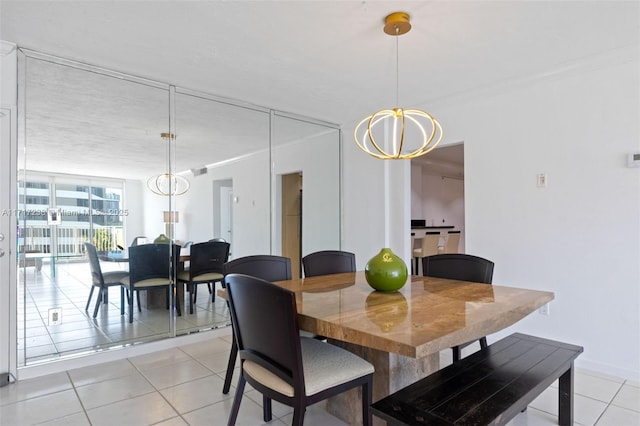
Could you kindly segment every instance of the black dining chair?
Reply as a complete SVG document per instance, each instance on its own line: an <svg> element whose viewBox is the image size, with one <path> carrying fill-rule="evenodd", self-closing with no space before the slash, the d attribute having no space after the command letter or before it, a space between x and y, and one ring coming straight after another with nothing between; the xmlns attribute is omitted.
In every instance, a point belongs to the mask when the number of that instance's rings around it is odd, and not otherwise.
<svg viewBox="0 0 640 426"><path fill-rule="evenodd" d="M428 256L423 258L423 275L433 277L488 284L492 283L494 264L493 262L480 257L467 254L440 254L438 255ZM460 361L462 348L463 349L476 341L472 341L451 348L453 352L453 362ZM486 337L482 337L478 340L481 348L487 348L487 343Z"/></svg>
<svg viewBox="0 0 640 426"><path fill-rule="evenodd" d="M290 258L272 255L253 255L235 259L228 262L223 265L223 273L225 277L229 274L243 274L259 278L268 281L281 281L291 279L291 263ZM233 338L223 389L223 395L229 392L235 365L237 358L238 349L235 338ZM227 285L223 280L223 286Z"/></svg>
<svg viewBox="0 0 640 426"><path fill-rule="evenodd" d="M129 323L133 323L133 301L135 292L142 290L149 290L162 288L166 288L167 298L167 308L169 308L170 294L172 294L177 277L176 276L179 257L181 246L174 244L168 244L161 243L157 244L145 244L130 247L128 251L129 255L129 275L121 280L121 283L127 287L130 295L129 300ZM181 313L180 302L176 293L176 309L179 316ZM138 308L140 309L139 295L137 295L138 299Z"/></svg>
<svg viewBox="0 0 640 426"><path fill-rule="evenodd" d="M225 242L209 242L193 244L190 248L189 267L188 271L180 271L177 277L179 281L187 284L190 299L189 304L190 314L193 314L193 307L197 297L197 289L199 284L207 284L209 292L212 296L212 303L215 299L215 283L223 281L223 265L228 261L230 244Z"/></svg>
<svg viewBox="0 0 640 426"><path fill-rule="evenodd" d="M335 250L325 250L308 254L302 258L303 269L305 277L309 277L349 272L356 272L356 265L355 254L350 252Z"/></svg>
<svg viewBox="0 0 640 426"><path fill-rule="evenodd" d="M367 361L344 349L299 335L295 294L270 282L251 276L239 274L230 274L225 277L225 281L235 338L237 342L241 363L241 371L227 425L235 425L246 382L263 395L263 422L272 421L272 399L294 408L292 425L303 425L306 407L353 388L361 388L363 425L369 425L373 422L370 407L372 400L372 387L374 367Z"/></svg>
<svg viewBox="0 0 640 426"><path fill-rule="evenodd" d="M92 284L87 302L84 311L88 311L94 290L98 289L97 299L92 318L96 318L101 304L108 304L108 291L110 287L120 287L120 295L121 315L124 315L124 302L125 288L121 282L122 279L128 276L129 272L124 270L120 271L116 271L102 272L99 258L96 247L92 243L85 242L84 245L88 256L90 269L92 278ZM127 296L129 299L129 294L127 290Z"/></svg>

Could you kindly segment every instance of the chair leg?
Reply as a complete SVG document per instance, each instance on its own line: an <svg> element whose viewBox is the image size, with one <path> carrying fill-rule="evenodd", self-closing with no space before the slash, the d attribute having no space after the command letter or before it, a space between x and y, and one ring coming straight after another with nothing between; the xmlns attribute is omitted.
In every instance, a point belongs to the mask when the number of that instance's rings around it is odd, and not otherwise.
<svg viewBox="0 0 640 426"><path fill-rule="evenodd" d="M175 299L177 315L180 316L181 316L181 302L178 295L177 291L176 290L176 295Z"/></svg>
<svg viewBox="0 0 640 426"><path fill-rule="evenodd" d="M458 346L456 346L451 348L453 353L453 361L454 363L460 360L461 358L461 348Z"/></svg>
<svg viewBox="0 0 640 426"><path fill-rule="evenodd" d="M129 317L129 321L127 322L132 323L133 321L133 305L135 294L135 290L130 290L130 295L128 303L129 305L129 311L128 313ZM139 295L138 298L139 300Z"/></svg>
<svg viewBox="0 0 640 426"><path fill-rule="evenodd" d="M237 418L239 412L240 404L242 399L245 386L245 380L243 375L241 373L238 383L230 415L228 421L228 426L235 426Z"/></svg>
<svg viewBox="0 0 640 426"><path fill-rule="evenodd" d="M484 349L488 347L487 341L485 336L479 339L480 343L481 349Z"/></svg>
<svg viewBox="0 0 640 426"><path fill-rule="evenodd" d="M272 419L272 403L271 398L270 398L265 395L263 395L263 418L264 422L270 422Z"/></svg>
<svg viewBox="0 0 640 426"><path fill-rule="evenodd" d="M85 311L88 311L89 307L91 301L95 286L92 285L91 287L89 296L85 307Z"/></svg>
<svg viewBox="0 0 640 426"><path fill-rule="evenodd" d="M235 340L235 338L232 333L233 340L232 343L229 359L223 387L223 394L228 394L230 387L233 373L237 356L238 350Z"/></svg>
<svg viewBox="0 0 640 426"><path fill-rule="evenodd" d="M120 301L121 311L121 315L124 315L124 294L124 287L120 286Z"/></svg>
<svg viewBox="0 0 640 426"><path fill-rule="evenodd" d="M137 299L137 303L138 311L141 312L140 292L138 291L139 292L134 292L135 298Z"/></svg>
<svg viewBox="0 0 640 426"><path fill-rule="evenodd" d="M292 421L292 425L303 426L304 419L305 413L305 407L303 406L295 406L294 409L293 417Z"/></svg>
<svg viewBox="0 0 640 426"><path fill-rule="evenodd" d="M194 310L194 303L195 299L197 296L197 284L190 284L191 290L189 293L190 303L189 307L190 311L190 314L193 314Z"/></svg>
<svg viewBox="0 0 640 426"><path fill-rule="evenodd" d="M98 297L95 306L93 314L93 318L96 318L97 316L100 305L102 302L105 296L104 295L105 290L106 292L106 288L100 288L98 292Z"/></svg>
<svg viewBox="0 0 640 426"><path fill-rule="evenodd" d="M372 425L372 413L370 408L372 401L372 378L364 383L362 387L362 394L361 398L362 402L362 410L363 426L368 426Z"/></svg>

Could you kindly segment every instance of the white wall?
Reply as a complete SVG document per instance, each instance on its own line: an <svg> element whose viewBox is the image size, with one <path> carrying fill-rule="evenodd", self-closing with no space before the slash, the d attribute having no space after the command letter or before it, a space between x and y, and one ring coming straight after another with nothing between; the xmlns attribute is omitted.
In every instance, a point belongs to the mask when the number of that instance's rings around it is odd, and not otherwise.
<svg viewBox="0 0 640 426"><path fill-rule="evenodd" d="M317 135L313 137L308 137L296 142L276 147L273 152L274 174L281 175L297 172L301 172L303 189L302 202L303 227L302 232L302 256L318 250L340 249L340 214L339 210L340 194L339 132L335 130ZM274 236L274 243L281 240L280 233L276 232ZM281 200L276 200L276 210L281 210ZM281 217L276 220L275 229L279 228Z"/></svg>
<svg viewBox="0 0 640 426"><path fill-rule="evenodd" d="M191 188L187 193L176 198L176 207L180 214L180 222L176 228L176 238L184 241L203 242L215 237L213 229L214 217L213 204L213 181L231 179L233 183L233 193L237 200L233 207L233 231L232 252L234 258L250 255L270 253L270 210L269 161L268 152L264 151L227 164L209 168L207 173L196 177L187 176L191 183Z"/></svg>
<svg viewBox="0 0 640 426"><path fill-rule="evenodd" d="M548 75L502 88L423 106L441 121L448 142L465 140L465 206L467 251L495 260L494 284L554 291L555 299L550 305L550 316L534 314L512 327L517 330L585 346L576 365L624 377L640 377L640 169L626 168L626 154L640 151L639 67L637 50L627 49L568 68L566 72ZM345 167L345 246L354 248L359 259L366 258L380 243L379 228L382 224L379 190L383 166L347 145ZM536 174L548 173L548 188L536 188Z"/></svg>

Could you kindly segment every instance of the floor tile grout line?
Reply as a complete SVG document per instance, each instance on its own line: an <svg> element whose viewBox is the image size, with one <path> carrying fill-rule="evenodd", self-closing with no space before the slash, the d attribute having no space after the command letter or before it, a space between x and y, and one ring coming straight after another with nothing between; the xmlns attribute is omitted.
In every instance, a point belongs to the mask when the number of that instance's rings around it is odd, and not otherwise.
<svg viewBox="0 0 640 426"><path fill-rule="evenodd" d="M89 423L90 426L92 423L85 406L81 399L76 386L68 370L65 373L71 385L75 395L79 403L82 408L85 417Z"/></svg>

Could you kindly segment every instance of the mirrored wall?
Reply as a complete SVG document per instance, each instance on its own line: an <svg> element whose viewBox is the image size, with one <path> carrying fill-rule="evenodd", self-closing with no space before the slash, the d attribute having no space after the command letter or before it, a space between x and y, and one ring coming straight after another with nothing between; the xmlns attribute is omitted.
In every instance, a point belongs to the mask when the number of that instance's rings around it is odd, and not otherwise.
<svg viewBox="0 0 640 426"><path fill-rule="evenodd" d="M307 118L59 58L23 49L19 57L19 102L18 199L16 203L16 228L18 244L18 359L21 366L125 346L230 325L226 303L215 295L221 284L199 285L197 292L188 290L175 276L189 271L191 246L217 238L230 243L229 259L256 254L275 254L291 257L294 277L301 275L300 258L314 250L340 249L340 155L341 135L338 126ZM132 247L166 243L165 262L176 266L166 273L169 286L129 293L126 286L114 285L101 293L90 261L91 245L98 255L100 272L105 276L138 275L137 258L143 249Z"/></svg>

